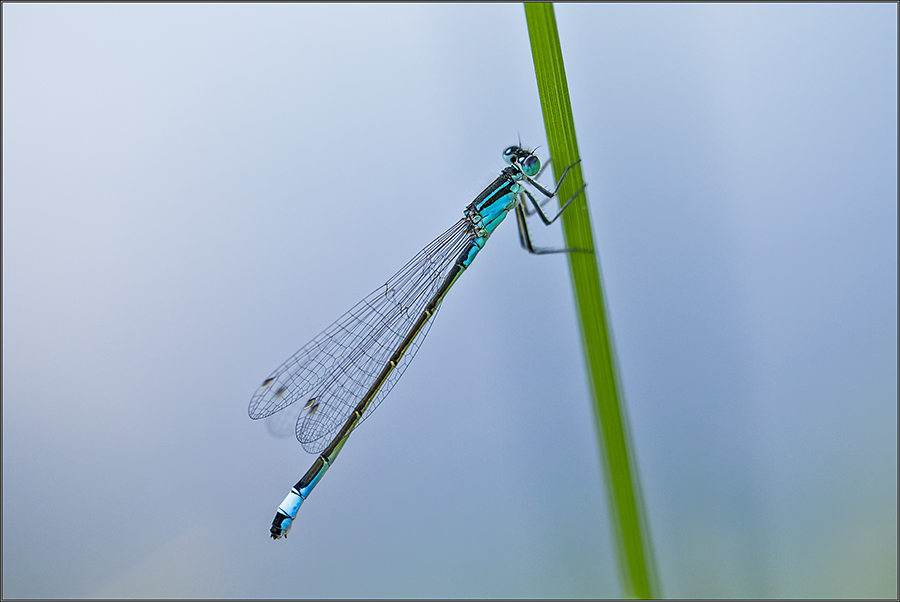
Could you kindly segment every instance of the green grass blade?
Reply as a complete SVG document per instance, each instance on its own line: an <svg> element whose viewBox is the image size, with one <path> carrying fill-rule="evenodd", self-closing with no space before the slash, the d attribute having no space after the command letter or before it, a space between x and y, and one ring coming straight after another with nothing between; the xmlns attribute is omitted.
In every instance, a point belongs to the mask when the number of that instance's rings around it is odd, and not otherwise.
<svg viewBox="0 0 900 602"><path fill-rule="evenodd" d="M583 349L592 392L594 412L620 567L626 595L642 598L658 597L655 566L625 408L620 391L614 348L608 323L597 255L593 253L568 253L568 259L580 326ZM553 7L551 3L524 3L543 115L554 175L558 178L566 167L579 159L571 108ZM594 250L593 234L585 195L581 195L562 216L566 246ZM571 169L559 193L560 204L569 199L584 183L580 164Z"/></svg>

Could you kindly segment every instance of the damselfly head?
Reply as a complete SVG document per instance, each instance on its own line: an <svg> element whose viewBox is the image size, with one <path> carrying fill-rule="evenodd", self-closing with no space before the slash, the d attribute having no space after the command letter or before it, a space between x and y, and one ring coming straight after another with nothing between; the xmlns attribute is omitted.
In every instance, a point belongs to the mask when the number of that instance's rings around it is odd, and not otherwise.
<svg viewBox="0 0 900 602"><path fill-rule="evenodd" d="M504 150L503 155L504 159L508 164L517 166L526 175L530 177L535 175L540 171L541 163L537 156L534 155L532 151L527 150L519 146L511 146Z"/></svg>

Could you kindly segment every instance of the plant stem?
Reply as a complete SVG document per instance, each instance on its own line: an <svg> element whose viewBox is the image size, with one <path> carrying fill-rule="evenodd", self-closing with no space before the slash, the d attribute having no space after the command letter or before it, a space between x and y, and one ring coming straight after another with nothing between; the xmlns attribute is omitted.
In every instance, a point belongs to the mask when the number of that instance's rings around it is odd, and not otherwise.
<svg viewBox="0 0 900 602"><path fill-rule="evenodd" d="M642 598L657 597L656 572L625 407L622 402L615 354L607 317L597 253L575 253L567 254L580 327L582 344L593 401L594 414L600 445L600 452L616 540L620 569L626 595ZM554 174L558 178L565 167L575 163L579 157L561 50L552 3L526 3L525 9L538 87ZM586 194L581 194L562 216L566 247L594 250L594 245ZM580 163L571 169L558 195L561 205L583 186L582 168Z"/></svg>

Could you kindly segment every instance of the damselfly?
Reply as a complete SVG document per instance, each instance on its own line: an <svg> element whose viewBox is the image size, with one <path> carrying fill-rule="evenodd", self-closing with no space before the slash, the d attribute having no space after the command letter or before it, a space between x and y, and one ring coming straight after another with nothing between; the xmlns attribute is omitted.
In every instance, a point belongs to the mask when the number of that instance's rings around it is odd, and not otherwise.
<svg viewBox="0 0 900 602"><path fill-rule="evenodd" d="M555 196L573 164L566 168L553 191L548 190L535 181L542 170L540 160L532 151L511 145L502 153L508 165L494 181L465 208L463 218L419 253L391 279L357 304L291 357L265 379L250 401L248 413L253 420L268 417L298 402L304 403L295 425L295 433L305 450L319 456L279 506L270 531L273 540L287 535L301 505L336 458L353 430L369 416L390 391L412 360L429 329L445 295L483 247L491 234L511 210L515 210L521 246L531 253L540 254L585 250L536 248L532 245L525 217L537 213L545 225L551 225L582 191L584 186L570 198L553 218L548 218L540 205ZM529 185L547 198L540 204L525 186Z"/></svg>

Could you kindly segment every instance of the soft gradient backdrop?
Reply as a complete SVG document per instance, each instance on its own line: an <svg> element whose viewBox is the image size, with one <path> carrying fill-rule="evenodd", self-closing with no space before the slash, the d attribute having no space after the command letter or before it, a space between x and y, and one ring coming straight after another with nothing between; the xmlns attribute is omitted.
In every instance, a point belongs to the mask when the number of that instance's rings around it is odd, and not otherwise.
<svg viewBox="0 0 900 602"><path fill-rule="evenodd" d="M522 253L513 224L504 225L448 297L425 345L390 397L355 435L301 512L287 541L267 539L275 508L312 460L293 439L279 439L245 415L249 398L264 376L458 219L462 209L503 167L500 151L520 137L527 146L545 143L522 5L3 5L3 597L603 597L621 594L565 258ZM557 15L608 301L663 593L679 597L897 596L897 6L887 5L561 5ZM534 226L539 245L559 243L559 229Z"/></svg>

